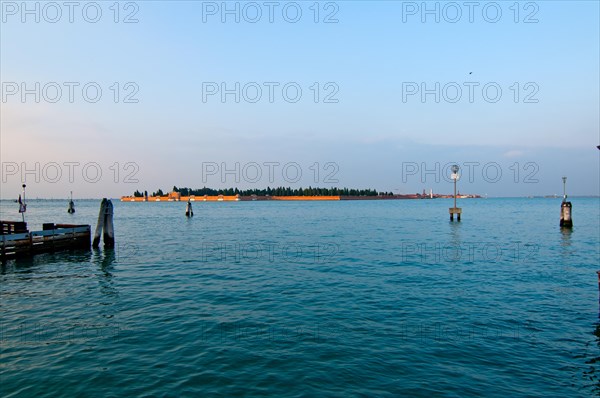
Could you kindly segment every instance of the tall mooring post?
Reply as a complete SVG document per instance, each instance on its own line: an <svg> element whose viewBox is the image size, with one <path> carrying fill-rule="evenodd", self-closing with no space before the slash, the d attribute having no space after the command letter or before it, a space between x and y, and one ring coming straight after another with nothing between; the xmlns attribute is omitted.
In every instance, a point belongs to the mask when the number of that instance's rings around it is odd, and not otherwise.
<svg viewBox="0 0 600 398"><path fill-rule="evenodd" d="M572 215L572 203L569 201L567 201L566 187L566 183L567 177L562 177L563 183L563 200L561 204L561 208L560 225L561 228L573 228Z"/></svg>
<svg viewBox="0 0 600 398"><path fill-rule="evenodd" d="M185 213L186 217L193 217L193 213L191 201L190 202L189 198L186 206L186 210Z"/></svg>
<svg viewBox="0 0 600 398"><path fill-rule="evenodd" d="M92 246L96 249L99 245L101 236L102 236L105 248L112 248L115 244L114 237L113 214L113 205L111 200L104 198L101 203L98 219L98 221L93 240Z"/></svg>
<svg viewBox="0 0 600 398"><path fill-rule="evenodd" d="M461 216L462 210L461 208L457 208L457 181L459 178L459 166L457 165L453 165L451 169L452 173L451 177L454 183L454 205L453 207L449 209L450 217L450 221L454 221L454 214L458 215L457 216L457 221L461 221Z"/></svg>

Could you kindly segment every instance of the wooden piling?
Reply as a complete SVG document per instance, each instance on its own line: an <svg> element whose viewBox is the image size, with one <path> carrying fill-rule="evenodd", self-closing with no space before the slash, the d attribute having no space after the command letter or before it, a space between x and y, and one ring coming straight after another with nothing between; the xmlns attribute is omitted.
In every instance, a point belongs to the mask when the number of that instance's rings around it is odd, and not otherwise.
<svg viewBox="0 0 600 398"><path fill-rule="evenodd" d="M99 247L99 245L103 229L104 229L104 222L105 218L104 216L106 209L107 203L107 199L103 198L101 202L99 214L97 224L94 235L92 246L95 248Z"/></svg>
<svg viewBox="0 0 600 398"><path fill-rule="evenodd" d="M95 248L99 247L100 239L102 235L105 248L111 248L115 246L113 219L113 206L112 201L105 198L103 198L101 204L99 213L97 226L94 235L92 246Z"/></svg>
<svg viewBox="0 0 600 398"><path fill-rule="evenodd" d="M193 213L191 201L190 202L189 198L186 207L186 211L185 213L186 217L193 217Z"/></svg>
<svg viewBox="0 0 600 398"><path fill-rule="evenodd" d="M107 200L106 205L104 221L104 230L103 239L105 248L113 248L115 245L114 233L113 218L113 205L111 200Z"/></svg>
<svg viewBox="0 0 600 398"><path fill-rule="evenodd" d="M452 207L454 208L449 208L450 217L450 221L454 221L454 215L455 213L457 217L457 221L461 221L461 218L462 208Z"/></svg>

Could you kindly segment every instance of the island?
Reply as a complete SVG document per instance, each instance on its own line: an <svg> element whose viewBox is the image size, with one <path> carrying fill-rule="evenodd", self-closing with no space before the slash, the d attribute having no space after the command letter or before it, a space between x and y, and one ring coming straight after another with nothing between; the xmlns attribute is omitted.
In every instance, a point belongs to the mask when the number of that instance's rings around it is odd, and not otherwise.
<svg viewBox="0 0 600 398"><path fill-rule="evenodd" d="M137 190L130 196L121 196L121 202L152 202L203 201L207 202L220 201L265 201L269 200L280 201L329 201L352 200L385 200L453 198L453 194L434 194L432 191L412 194L395 194L391 192L382 192L372 189L326 188L297 188L283 187L260 189L251 189L241 190L237 188L217 189L204 187L200 189L180 188L175 187L166 194L160 189L148 195L148 191L141 192ZM457 193L457 197L462 199L467 198L481 198L481 195Z"/></svg>

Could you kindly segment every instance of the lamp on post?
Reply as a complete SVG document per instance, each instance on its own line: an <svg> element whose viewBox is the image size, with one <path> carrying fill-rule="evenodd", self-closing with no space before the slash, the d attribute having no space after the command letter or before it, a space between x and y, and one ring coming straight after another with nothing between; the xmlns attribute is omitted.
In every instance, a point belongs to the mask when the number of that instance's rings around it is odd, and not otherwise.
<svg viewBox="0 0 600 398"><path fill-rule="evenodd" d="M457 221L461 221L461 214L462 210L461 208L457 208L457 202L456 204L457 196L457 191L456 184L457 186L457 181L460 177L458 173L460 169L458 165L457 166L456 164L451 166L452 175L451 176L452 181L453 179L454 185L454 205L453 207L449 209L450 215L450 221L454 221L454 214L458 215L457 216Z"/></svg>

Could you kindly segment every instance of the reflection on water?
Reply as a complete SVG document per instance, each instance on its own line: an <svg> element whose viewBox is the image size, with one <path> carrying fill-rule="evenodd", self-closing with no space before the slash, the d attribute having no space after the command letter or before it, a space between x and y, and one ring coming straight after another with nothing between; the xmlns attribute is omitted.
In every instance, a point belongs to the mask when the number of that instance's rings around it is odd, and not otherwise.
<svg viewBox="0 0 600 398"><path fill-rule="evenodd" d="M586 349L591 346L593 352L592 356L586 353L583 357L588 358L585 362L587 366L583 373L583 377L585 386L592 389L593 392L598 396L600 396L600 378L598 374L597 364L600 363L600 356L598 356L598 351L600 348L600 321L596 323L593 333L596 338L586 344Z"/></svg>
<svg viewBox="0 0 600 398"><path fill-rule="evenodd" d="M560 228L561 234L560 249L562 272L572 272L576 269L572 266L574 265L571 257L577 255L576 251L572 245L572 236L573 230L568 228Z"/></svg>
<svg viewBox="0 0 600 398"><path fill-rule="evenodd" d="M23 273L33 273L34 262L33 258L23 257L25 258L20 258L8 260L0 263L0 274L3 275L12 273L16 272Z"/></svg>
<svg viewBox="0 0 600 398"><path fill-rule="evenodd" d="M592 332L595 337L595 339L586 343L586 351L591 345L592 352L591 354L585 353L583 358L586 358L585 364L589 366L583 373L584 382L592 382L591 384L587 384L586 387L591 387L594 393L598 396L600 396L600 378L596 371L597 371L596 364L600 362L600 358L599 354L600 348L600 297L599 295L598 305L598 320L594 325L594 331ZM599 293L600 295L600 276L599 278Z"/></svg>
<svg viewBox="0 0 600 398"><path fill-rule="evenodd" d="M89 263L91 258L91 251L84 249L73 249L71 250L52 253L44 253L31 256L20 257L0 263L0 274L6 274L14 272L25 274L34 273L39 267L46 267L59 264L73 265L74 264L79 265Z"/></svg>
<svg viewBox="0 0 600 398"><path fill-rule="evenodd" d="M461 229L461 223L457 222L448 222L449 230L448 241L441 244L441 250L439 260L449 261L453 266L448 268L448 272L444 277L447 287L445 291L448 297L452 297L456 300L465 300L465 293L464 289L460 288L464 282L463 281L464 275L462 271L465 264L469 262L469 253L468 242L463 242L463 235Z"/></svg>
<svg viewBox="0 0 600 398"><path fill-rule="evenodd" d="M101 315L106 318L113 318L117 309L114 307L118 300L119 295L114 282L114 265L116 261L115 249L104 249L104 250L94 249L92 256L92 263L96 265L99 271L96 275L103 299L99 304L102 306Z"/></svg>
<svg viewBox="0 0 600 398"><path fill-rule="evenodd" d="M561 228L561 246L564 248L570 248L572 244L572 236L573 230L571 229L565 228Z"/></svg>
<svg viewBox="0 0 600 398"><path fill-rule="evenodd" d="M116 256L114 248L106 248L103 250L97 249L93 249L92 263L98 266L103 273L108 276L112 277L111 271L116 260Z"/></svg>
<svg viewBox="0 0 600 398"><path fill-rule="evenodd" d="M462 239L461 232L460 227L461 229L461 223L459 222L451 222L450 224L449 222L450 232L450 245L454 247L461 247Z"/></svg>

